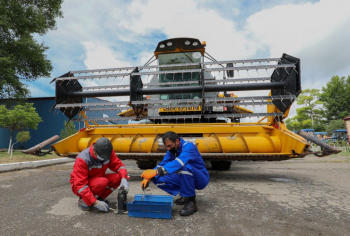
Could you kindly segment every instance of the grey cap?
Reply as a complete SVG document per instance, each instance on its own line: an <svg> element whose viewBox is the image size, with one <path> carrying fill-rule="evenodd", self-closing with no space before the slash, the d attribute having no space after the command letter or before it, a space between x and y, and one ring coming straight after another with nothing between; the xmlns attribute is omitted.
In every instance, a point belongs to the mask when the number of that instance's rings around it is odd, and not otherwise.
<svg viewBox="0 0 350 236"><path fill-rule="evenodd" d="M94 145L94 148L98 155L103 158L105 159L109 157L110 157L111 154L113 150L113 147L109 139L103 137L99 139L98 139Z"/></svg>

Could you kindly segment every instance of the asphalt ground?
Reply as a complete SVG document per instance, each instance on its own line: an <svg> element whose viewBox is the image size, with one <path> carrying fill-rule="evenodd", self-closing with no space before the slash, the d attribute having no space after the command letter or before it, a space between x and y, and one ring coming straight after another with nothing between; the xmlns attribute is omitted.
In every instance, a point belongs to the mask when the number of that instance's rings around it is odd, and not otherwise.
<svg viewBox="0 0 350 236"><path fill-rule="evenodd" d="M182 206L174 205L171 219L131 218L126 214L102 213L95 210L88 212L81 211L77 206L78 197L71 192L69 180L73 163L69 163L32 169L0 173L0 235L202 235L346 235L350 235L350 158L343 156L334 156L322 158L311 156L306 158L279 162L234 162L229 171L212 171L208 163L211 180L206 189L197 192L197 204L200 210L190 217L180 217L179 212ZM135 194L141 194L140 184L141 179L134 177L129 180L130 188L127 201L132 201ZM124 161L130 175L139 175L143 172L137 168L135 161ZM146 194L167 195L152 184ZM116 208L117 192L113 192L108 198L111 207Z"/></svg>

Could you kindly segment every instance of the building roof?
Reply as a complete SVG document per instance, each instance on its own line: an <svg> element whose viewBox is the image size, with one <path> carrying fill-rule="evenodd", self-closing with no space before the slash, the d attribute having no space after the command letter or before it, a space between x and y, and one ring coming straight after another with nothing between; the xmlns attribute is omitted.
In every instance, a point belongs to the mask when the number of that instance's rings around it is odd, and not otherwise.
<svg viewBox="0 0 350 236"><path fill-rule="evenodd" d="M53 97L30 97L25 99L26 101L30 100L28 101L39 100L55 100L55 97L51 96ZM93 97L95 99L107 102L111 102L111 101L99 98ZM0 99L2 101L11 100L15 100L11 98L9 99Z"/></svg>
<svg viewBox="0 0 350 236"><path fill-rule="evenodd" d="M344 122L346 120L350 120L350 116L343 118Z"/></svg>
<svg viewBox="0 0 350 236"><path fill-rule="evenodd" d="M54 97L28 97L30 98L26 98L26 100L53 100L56 98Z"/></svg>

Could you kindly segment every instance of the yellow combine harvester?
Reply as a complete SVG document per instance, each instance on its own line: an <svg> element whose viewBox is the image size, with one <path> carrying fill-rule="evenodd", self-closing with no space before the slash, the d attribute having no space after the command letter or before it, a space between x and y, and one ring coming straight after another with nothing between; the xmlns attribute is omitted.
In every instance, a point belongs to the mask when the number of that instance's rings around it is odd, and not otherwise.
<svg viewBox="0 0 350 236"><path fill-rule="evenodd" d="M213 169L222 170L229 169L232 160L277 161L300 157L310 154L322 156L340 152L335 149L304 133L299 135L288 130L284 123L292 104L301 91L300 74L300 60L284 53L281 58L244 60L217 61L205 51L205 43L193 38L175 38L159 42L153 57L144 66L80 71L71 71L60 77L54 79L56 86L56 109L60 109L68 118L77 121L84 121L86 128L71 136L52 145L53 150L60 156L75 156L103 136L110 139L117 154L121 159L135 159L141 169L154 167L163 156L166 150L161 138L166 131L174 131L186 140L195 143L202 155L203 159L211 161ZM94 104L82 103L82 98L93 97L126 97L128 101L118 101ZM87 111L111 110L121 109L125 110L116 117L86 117ZM147 121L135 124L121 125L98 125L98 121L115 121L126 120ZM83 87L79 81L102 79L106 82L103 86ZM322 147L320 152L312 152L308 141L317 142ZM264 107L264 112L253 112L251 108ZM129 84L123 84L119 78L127 78ZM262 97L257 90L267 90L266 94ZM157 65L152 65L152 61L158 61ZM119 82L106 84L111 80ZM211 61L204 61L205 57ZM264 78L261 74L268 74ZM237 96L240 91L243 95Z"/></svg>

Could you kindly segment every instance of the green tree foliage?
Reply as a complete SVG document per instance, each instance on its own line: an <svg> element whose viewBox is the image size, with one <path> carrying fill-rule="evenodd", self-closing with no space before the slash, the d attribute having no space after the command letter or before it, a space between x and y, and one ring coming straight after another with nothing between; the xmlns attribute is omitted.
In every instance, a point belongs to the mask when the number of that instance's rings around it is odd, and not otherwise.
<svg viewBox="0 0 350 236"><path fill-rule="evenodd" d="M29 131L24 131L17 133L16 138L16 140L17 142L16 141L13 145L12 143L11 150L11 154L10 158L12 158L13 149L14 145L19 142L23 143L28 141L29 140L31 136L30 137Z"/></svg>
<svg viewBox="0 0 350 236"><path fill-rule="evenodd" d="M341 119L337 119L339 120L331 120L328 125L327 124L326 130L329 136L333 135L332 134L333 129L334 130L341 129L345 129L345 125L343 120Z"/></svg>
<svg viewBox="0 0 350 236"><path fill-rule="evenodd" d="M42 35L55 28L56 24L55 18L62 17L61 6L63 0L0 0L0 99L15 98L22 98L29 95L29 91L23 83L26 81L33 81L40 77L50 76L50 72L52 68L51 62L46 57L45 52L48 48L41 43L40 45L33 37L34 34Z"/></svg>
<svg viewBox="0 0 350 236"><path fill-rule="evenodd" d="M61 130L61 138L63 139L72 135L76 133L79 130L76 130L74 124L71 122L65 121L64 124L64 129Z"/></svg>
<svg viewBox="0 0 350 236"><path fill-rule="evenodd" d="M42 120L36 111L36 109L34 108L32 103L27 103L24 105L19 105L15 106L12 110L7 109L4 105L0 105L0 127L5 128L10 130L10 136L9 147L8 152L10 152L12 141L13 135L16 130L24 130L29 128L34 129L36 130L39 122L43 121Z"/></svg>
<svg viewBox="0 0 350 236"><path fill-rule="evenodd" d="M23 143L27 142L30 138L31 137L29 131L24 131L17 133L16 137L16 141L22 143Z"/></svg>
<svg viewBox="0 0 350 236"><path fill-rule="evenodd" d="M314 124L314 128L313 126L315 132L324 132L326 131L327 123L326 125L325 121L320 121L322 122L316 123Z"/></svg>
<svg viewBox="0 0 350 236"><path fill-rule="evenodd" d="M346 117L350 115L350 76L346 77L348 78L343 77L335 76L327 83L326 87L322 87L323 92L320 96L320 101L322 101L325 109L325 116L327 120L338 120Z"/></svg>
<svg viewBox="0 0 350 236"><path fill-rule="evenodd" d="M322 129L324 125L322 120L324 111L321 108L322 102L319 101L320 94L320 90L316 89L304 89L297 99L297 104L303 106L297 109L297 115L292 118L286 120L286 124L289 130L298 130L306 128L311 128L318 129Z"/></svg>

